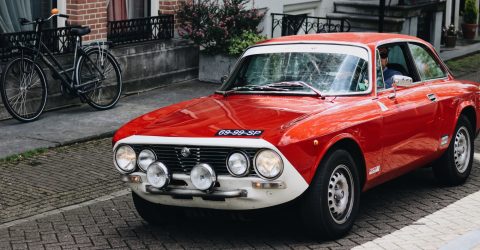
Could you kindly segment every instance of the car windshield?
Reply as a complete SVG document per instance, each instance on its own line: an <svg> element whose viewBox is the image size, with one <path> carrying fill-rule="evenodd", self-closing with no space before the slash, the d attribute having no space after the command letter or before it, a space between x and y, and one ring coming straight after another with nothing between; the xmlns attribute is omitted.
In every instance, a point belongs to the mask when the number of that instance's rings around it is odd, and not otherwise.
<svg viewBox="0 0 480 250"><path fill-rule="evenodd" d="M367 91L369 86L368 75L368 52L363 48L353 46L324 44L304 45L281 45L261 46L252 48L247 51L223 90L234 92L239 91L259 91L292 94L348 94Z"/></svg>

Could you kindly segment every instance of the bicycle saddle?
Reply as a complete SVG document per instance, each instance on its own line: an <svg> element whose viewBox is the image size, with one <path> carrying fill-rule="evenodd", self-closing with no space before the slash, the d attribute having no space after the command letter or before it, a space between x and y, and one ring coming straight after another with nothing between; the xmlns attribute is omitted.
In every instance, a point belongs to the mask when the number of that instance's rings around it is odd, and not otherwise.
<svg viewBox="0 0 480 250"><path fill-rule="evenodd" d="M71 30L71 34L77 36L83 36L90 33L91 31L92 30L88 27L81 27L77 28L72 28Z"/></svg>

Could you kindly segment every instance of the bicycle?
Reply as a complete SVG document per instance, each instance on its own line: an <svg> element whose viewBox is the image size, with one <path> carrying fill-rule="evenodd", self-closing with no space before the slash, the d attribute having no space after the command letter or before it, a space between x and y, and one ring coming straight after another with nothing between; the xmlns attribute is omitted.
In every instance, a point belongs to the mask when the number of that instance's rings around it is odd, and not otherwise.
<svg viewBox="0 0 480 250"><path fill-rule="evenodd" d="M106 47L111 45L107 42L98 42L88 45L82 46L80 38L90 32L90 27L71 28L70 33L75 36L75 46L73 60L73 67L65 69L58 61L42 40L42 25L55 17L69 18L68 14L59 14L58 9L53 9L50 17L43 19L39 18L33 21L23 18L19 20L21 25L33 25L36 33L36 39L33 48L21 44L18 48L20 56L13 59L6 65L0 84L0 91L5 108L13 117L22 122L29 122L38 119L44 110L48 94L47 79L39 61L43 62L50 70L53 78L61 81L61 92L80 97L82 102L86 102L96 110L105 110L113 107L119 100L122 90L122 79L120 66L115 58Z"/></svg>

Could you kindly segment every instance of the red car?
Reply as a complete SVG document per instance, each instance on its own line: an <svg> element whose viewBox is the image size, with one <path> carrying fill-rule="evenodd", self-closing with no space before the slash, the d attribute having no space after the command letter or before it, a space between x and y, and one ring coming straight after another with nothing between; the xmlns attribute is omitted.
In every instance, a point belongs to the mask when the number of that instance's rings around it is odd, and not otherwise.
<svg viewBox="0 0 480 250"><path fill-rule="evenodd" d="M353 33L337 33L282 37L270 40L249 48L241 57L232 73L219 89L212 95L161 108L133 120L118 130L113 138L115 166L132 189L133 201L140 215L151 224L172 218L175 207L191 207L228 210L250 210L274 206L296 200L300 207L304 222L316 235L325 238L339 238L350 230L358 213L361 192L432 162L433 171L440 181L449 185L462 184L468 177L472 168L474 139L479 131L479 84L472 82L456 80L430 44L418 38L395 34Z"/></svg>

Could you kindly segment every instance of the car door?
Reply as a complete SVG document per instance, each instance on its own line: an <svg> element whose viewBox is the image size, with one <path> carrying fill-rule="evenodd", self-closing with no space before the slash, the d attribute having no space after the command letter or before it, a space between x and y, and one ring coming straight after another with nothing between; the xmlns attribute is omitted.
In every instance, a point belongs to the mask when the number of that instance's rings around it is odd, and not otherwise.
<svg viewBox="0 0 480 250"><path fill-rule="evenodd" d="M451 124L448 120L454 121L455 105L452 105L452 100L448 100L448 96L444 93L446 89L452 89L444 86L452 82L448 79L448 75L447 71L438 60L438 59L428 47L423 44L411 42L408 45L418 73L422 81L429 89L429 98L433 99L437 105L435 126L433 128L430 132L432 137L436 139L437 143L434 143L433 145L446 147L448 140L448 133L445 133L445 127L440 124ZM445 117L446 113L452 115L451 117Z"/></svg>
<svg viewBox="0 0 480 250"><path fill-rule="evenodd" d="M383 172L397 173L407 171L413 167L423 164L428 156L435 152L436 148L434 139L431 132L435 124L435 115L437 107L436 103L427 96L432 92L421 79L411 58L411 55L407 43L395 43L389 53L397 51L393 58L402 58L406 63L406 74L414 80L414 84L410 87L401 87L385 89L378 88L377 101L382 110L383 120L383 128L380 134L383 143L382 166Z"/></svg>

